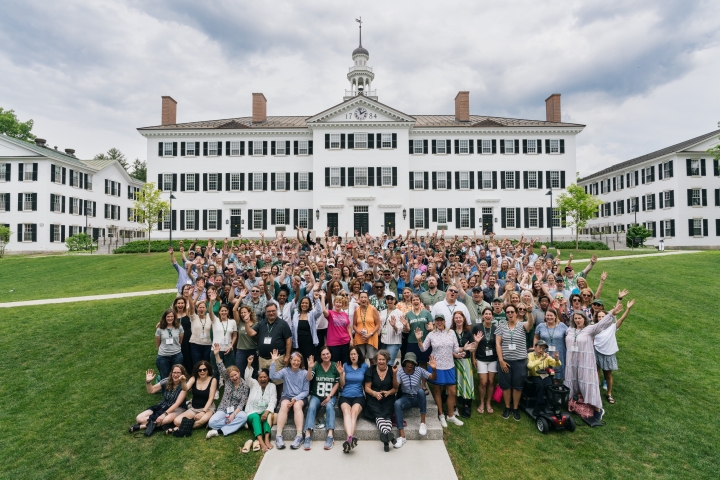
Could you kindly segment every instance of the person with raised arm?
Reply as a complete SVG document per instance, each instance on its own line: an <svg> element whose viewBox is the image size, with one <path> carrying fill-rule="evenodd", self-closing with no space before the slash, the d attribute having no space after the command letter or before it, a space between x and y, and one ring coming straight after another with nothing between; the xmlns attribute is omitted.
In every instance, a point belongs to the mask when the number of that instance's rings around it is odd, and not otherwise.
<svg viewBox="0 0 720 480"><path fill-rule="evenodd" d="M257 381L253 377L253 369L252 365L254 360L253 356L249 356L244 378L250 389L248 400L245 407L245 411L248 415L247 422L251 427L254 435L256 439L253 445L253 451L259 446L263 452L273 448L270 439L271 429L272 423L270 418L274 411L277 403L277 394L276 389L272 386L268 388L270 378L268 371L264 369L259 371L257 375Z"/></svg>
<svg viewBox="0 0 720 480"><path fill-rule="evenodd" d="M635 303L634 299L627 303L627 307L619 319L605 330L596 335L594 341L596 362L599 370L604 377L606 391L607 389L606 400L611 404L615 404L615 400L612 393L614 383L613 376L613 371L618 370L616 354L619 349L617 344L616 335L617 330L619 330ZM606 312L598 312L597 316L599 323L604 317ZM627 289L620 292L618 299L621 300L627 293Z"/></svg>
<svg viewBox="0 0 720 480"><path fill-rule="evenodd" d="M328 310L326 306L325 292L320 291L323 315L328 321L327 345L331 353L331 360L334 362L343 362L345 363L349 361L349 350L352 345L352 331L349 317L346 311L348 307L347 293L342 291L332 299L332 310Z"/></svg>
<svg viewBox="0 0 720 480"><path fill-rule="evenodd" d="M325 426L327 434L323 449L329 450L333 447L334 441L336 393L339 387L340 376L335 363L331 363L331 353L328 347L322 347L321 352L321 362L317 363L312 355L308 359L307 379L311 382L311 387L305 424L304 450L311 450L311 439L316 417L316 413L319 407L326 407L326 417Z"/></svg>
<svg viewBox="0 0 720 480"><path fill-rule="evenodd" d="M499 384L503 392L503 398L505 405L505 409L502 415L503 419L508 419L511 414L516 421L520 421L520 415L518 407L527 372L527 352L526 335L532 328L534 324L534 319L531 314L526 321L519 321L517 307L508 304L505 308L507 323L501 323L496 330L496 350L500 367L499 378Z"/></svg>
<svg viewBox="0 0 720 480"><path fill-rule="evenodd" d="M220 375L224 380L224 393L217 410L211 417L208 423L210 429L206 436L206 440L219 435L229 435L235 432L243 426L247 420L247 415L244 410L249 394L249 385L241 378L239 370L235 365L226 368L220 356L220 352L221 348L219 343L214 343L213 350L215 357L215 361Z"/></svg>
<svg viewBox="0 0 720 480"><path fill-rule="evenodd" d="M282 380L284 386L280 400L277 423L276 444L277 448L281 450L285 448L282 433L290 411L294 413L294 421L296 429L296 437L291 445L291 449L299 449L303 440L302 430L304 417L303 407L309 394L309 381L307 377L307 370L302 369L304 357L298 352L293 352L289 359L289 365L277 371L277 364L281 357L277 349L272 351L269 371L271 380L277 381Z"/></svg>
<svg viewBox="0 0 720 480"><path fill-rule="evenodd" d="M136 423L129 428L129 432L133 433L146 428L150 422L162 426L171 425L178 414L182 414L185 410L184 406L184 402L186 394L186 381L187 373L181 364L177 364L172 366L170 375L153 385L152 382L155 377L155 372L151 369L146 371L146 389L148 394L154 394L162 392L162 399L160 403L150 407L139 414L136 418Z"/></svg>
<svg viewBox="0 0 720 480"><path fill-rule="evenodd" d="M185 412L175 417L174 422L175 428L165 431L166 435L172 433L177 430L180 426L184 418L189 418L194 421L193 428L200 428L206 425L215 411L215 406L213 402L218 386L218 382L213 376L213 369L210 363L206 361L201 361L196 364L192 375L186 385L185 389L191 391L192 395L190 406Z"/></svg>

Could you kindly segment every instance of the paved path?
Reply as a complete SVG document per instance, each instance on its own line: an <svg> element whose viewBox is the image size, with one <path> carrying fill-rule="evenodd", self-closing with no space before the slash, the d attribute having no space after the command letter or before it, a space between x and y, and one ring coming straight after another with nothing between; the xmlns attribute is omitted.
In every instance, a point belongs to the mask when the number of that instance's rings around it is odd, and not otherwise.
<svg viewBox="0 0 720 480"><path fill-rule="evenodd" d="M630 259L652 257L658 257L675 255L696 253L700 253L700 251L680 250L676 251L667 251L655 253L645 254L629 255L610 257L602 257L598 258L598 261L618 260L626 259ZM592 259L588 258L583 259L573 259L573 263L589 262ZM560 263L562 264L567 262L567 259L563 258ZM572 253L572 251L568 251L568 253Z"/></svg>
<svg viewBox="0 0 720 480"><path fill-rule="evenodd" d="M6 308L28 306L65 303L99 300L103 300L123 298L144 296L160 294L174 293L178 291L174 288L170 289L156 290L147 291L99 295L59 298L36 300L0 303L0 308Z"/></svg>
<svg viewBox="0 0 720 480"><path fill-rule="evenodd" d="M391 452L385 453L381 441L360 441L357 447L349 454L344 454L342 450L342 441L337 441L331 451L323 451L323 442L314 441L311 451L285 449L281 451L274 448L265 454L253 480L275 480L289 477L293 480L316 480L320 478L354 479L365 478L391 478L395 480L439 479L446 480L458 479L447 451L442 440L425 440L409 441L400 449L391 448ZM288 475L289 465L292 469L292 474Z"/></svg>

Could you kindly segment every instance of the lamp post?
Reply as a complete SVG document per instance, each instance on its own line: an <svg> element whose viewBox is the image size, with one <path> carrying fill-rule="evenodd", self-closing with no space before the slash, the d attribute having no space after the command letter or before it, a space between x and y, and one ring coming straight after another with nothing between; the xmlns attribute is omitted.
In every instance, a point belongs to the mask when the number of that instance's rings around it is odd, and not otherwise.
<svg viewBox="0 0 720 480"><path fill-rule="evenodd" d="M552 193L552 189L549 189L547 193L545 194L550 196L550 214L548 220L550 224L550 231L551 235L550 242L550 246L552 247L554 246L553 237L554 216L553 209Z"/></svg>
<svg viewBox="0 0 720 480"><path fill-rule="evenodd" d="M170 201L170 213L171 223L169 231L169 247L172 247L172 200L176 198L171 192L169 199Z"/></svg>

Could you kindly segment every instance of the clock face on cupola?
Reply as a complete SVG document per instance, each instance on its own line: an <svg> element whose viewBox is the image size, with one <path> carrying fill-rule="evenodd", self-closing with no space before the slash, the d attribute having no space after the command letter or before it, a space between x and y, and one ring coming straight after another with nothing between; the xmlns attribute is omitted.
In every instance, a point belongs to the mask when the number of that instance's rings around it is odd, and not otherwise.
<svg viewBox="0 0 720 480"><path fill-rule="evenodd" d="M362 107L359 107L355 109L354 114L355 119L360 120L364 120L368 117L368 112L366 108Z"/></svg>

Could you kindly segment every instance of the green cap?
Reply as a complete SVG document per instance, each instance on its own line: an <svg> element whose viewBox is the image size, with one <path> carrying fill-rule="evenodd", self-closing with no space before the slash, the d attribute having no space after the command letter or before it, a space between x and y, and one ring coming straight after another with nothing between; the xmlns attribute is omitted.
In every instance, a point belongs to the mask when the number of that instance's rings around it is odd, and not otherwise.
<svg viewBox="0 0 720 480"><path fill-rule="evenodd" d="M434 319L441 319L446 320L445 315L442 313L437 313L436 315L435 313Z"/></svg>
<svg viewBox="0 0 720 480"><path fill-rule="evenodd" d="M602 306L604 306L604 302L600 299L597 299L593 300L592 304L596 304Z"/></svg>
<svg viewBox="0 0 720 480"><path fill-rule="evenodd" d="M499 297L495 297L492 301L492 303L503 303L503 299Z"/></svg>

